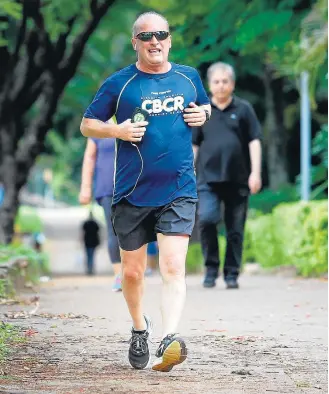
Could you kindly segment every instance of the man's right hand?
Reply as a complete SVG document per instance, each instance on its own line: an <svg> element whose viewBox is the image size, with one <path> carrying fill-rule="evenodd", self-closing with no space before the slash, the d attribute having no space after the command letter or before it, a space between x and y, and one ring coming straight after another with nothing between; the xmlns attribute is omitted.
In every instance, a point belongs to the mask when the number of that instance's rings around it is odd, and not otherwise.
<svg viewBox="0 0 329 394"><path fill-rule="evenodd" d="M79 202L83 205L86 205L90 203L91 201L92 194L92 190L91 187L84 187L82 186L80 190L79 198Z"/></svg>
<svg viewBox="0 0 329 394"><path fill-rule="evenodd" d="M146 121L139 122L133 123L132 124L131 119L127 119L126 121L118 125L119 127L118 134L117 132L116 138L118 138L125 141L134 142L140 142L142 139L146 130L146 127L149 123Z"/></svg>

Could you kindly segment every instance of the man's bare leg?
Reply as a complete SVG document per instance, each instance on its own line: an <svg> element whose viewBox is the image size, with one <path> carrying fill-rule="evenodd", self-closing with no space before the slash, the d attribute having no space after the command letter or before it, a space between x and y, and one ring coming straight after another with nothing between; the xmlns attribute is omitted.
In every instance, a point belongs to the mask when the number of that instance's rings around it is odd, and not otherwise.
<svg viewBox="0 0 329 394"><path fill-rule="evenodd" d="M179 364L185 360L187 355L187 351L185 343L182 338L175 336L184 305L186 294L185 269L185 263L189 240L189 237L184 235L178 236L166 236L162 234L158 234L159 254L159 266L163 281L161 310L163 327L162 328L163 339L156 353L157 359L152 368L157 371L168 372L173 368L173 366Z"/></svg>
<svg viewBox="0 0 329 394"><path fill-rule="evenodd" d="M137 250L131 251L126 251L121 249L122 275L122 289L133 323L134 330L146 330L146 324L143 313L142 306L142 300L144 288L144 274L146 267L146 249L147 245L144 245Z"/></svg>
<svg viewBox="0 0 329 394"><path fill-rule="evenodd" d="M189 240L189 237L185 235L179 236L169 236L161 234L158 234L159 252L159 266L163 281L162 292L161 310L163 326L162 330L163 338L168 334L176 332L181 315L184 306L186 294L185 269L185 263Z"/></svg>

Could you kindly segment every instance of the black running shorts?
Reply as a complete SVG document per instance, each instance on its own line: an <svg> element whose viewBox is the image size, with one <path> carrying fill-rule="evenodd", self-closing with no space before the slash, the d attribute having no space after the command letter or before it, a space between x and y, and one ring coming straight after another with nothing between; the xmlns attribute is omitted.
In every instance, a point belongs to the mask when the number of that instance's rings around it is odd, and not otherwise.
<svg viewBox="0 0 329 394"><path fill-rule="evenodd" d="M159 233L166 235L191 235L195 221L196 206L197 200L193 198L181 197L164 206L158 207L141 207L132 205L125 199L112 206L112 221L115 232L118 238L121 249L128 251L136 250L145 244L152 242L156 240L156 234Z"/></svg>

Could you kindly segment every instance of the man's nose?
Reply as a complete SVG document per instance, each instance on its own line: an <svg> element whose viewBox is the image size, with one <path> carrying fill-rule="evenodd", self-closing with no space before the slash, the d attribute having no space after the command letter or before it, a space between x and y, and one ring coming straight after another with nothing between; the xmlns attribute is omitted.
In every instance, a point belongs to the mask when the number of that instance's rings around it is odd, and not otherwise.
<svg viewBox="0 0 329 394"><path fill-rule="evenodd" d="M152 38L150 42L151 42L151 44L157 45L159 41L156 39L155 35L152 35Z"/></svg>

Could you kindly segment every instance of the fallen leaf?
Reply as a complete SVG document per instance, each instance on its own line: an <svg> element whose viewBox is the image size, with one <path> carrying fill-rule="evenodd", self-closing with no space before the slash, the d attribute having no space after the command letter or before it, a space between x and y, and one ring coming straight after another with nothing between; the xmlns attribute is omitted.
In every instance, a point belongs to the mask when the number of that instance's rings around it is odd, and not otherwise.
<svg viewBox="0 0 329 394"><path fill-rule="evenodd" d="M32 337L32 336L37 334L39 332L33 329L27 329L29 330L25 331L24 335L27 337Z"/></svg>

